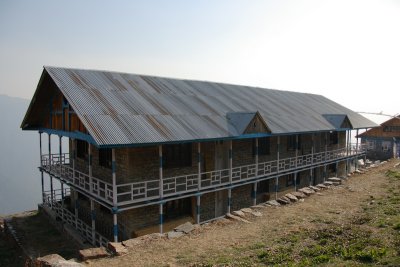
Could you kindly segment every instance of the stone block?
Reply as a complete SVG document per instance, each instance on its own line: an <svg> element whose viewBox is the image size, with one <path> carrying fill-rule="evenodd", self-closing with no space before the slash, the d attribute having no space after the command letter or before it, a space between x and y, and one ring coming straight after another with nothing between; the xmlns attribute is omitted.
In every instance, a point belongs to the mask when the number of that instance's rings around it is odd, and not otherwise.
<svg viewBox="0 0 400 267"><path fill-rule="evenodd" d="M277 202L283 205L290 204L290 200L287 200L287 197L286 199L281 197L282 198L279 198L278 197Z"/></svg>
<svg viewBox="0 0 400 267"><path fill-rule="evenodd" d="M315 186L321 189L327 189L328 187L323 184L318 184Z"/></svg>
<svg viewBox="0 0 400 267"><path fill-rule="evenodd" d="M128 252L126 247L121 243L117 242L109 242L108 244L108 248L114 255L119 256L126 254Z"/></svg>
<svg viewBox="0 0 400 267"><path fill-rule="evenodd" d="M243 222L248 223L249 223L251 222L238 216L234 215L230 213L229 213L225 215L227 216L226 217L229 219L230 219Z"/></svg>
<svg viewBox="0 0 400 267"><path fill-rule="evenodd" d="M265 203L272 206L280 206L280 204L275 200L270 200Z"/></svg>
<svg viewBox="0 0 400 267"><path fill-rule="evenodd" d="M57 254L50 254L45 256L37 258L35 264L36 266L51 267L56 266L54 265L61 261L65 261L65 259L61 256Z"/></svg>
<svg viewBox="0 0 400 267"><path fill-rule="evenodd" d="M183 232L179 232L171 231L167 233L168 240L169 239L171 239L178 238L184 235L184 233Z"/></svg>
<svg viewBox="0 0 400 267"><path fill-rule="evenodd" d="M242 218L245 218L246 217L244 213L245 212L243 212L239 210L237 211L233 211L232 214L236 216L238 216Z"/></svg>
<svg viewBox="0 0 400 267"><path fill-rule="evenodd" d="M309 186L309 188L315 191L320 191L321 189L315 186Z"/></svg>
<svg viewBox="0 0 400 267"><path fill-rule="evenodd" d="M295 192L290 193L299 199L302 199L308 196L303 193L299 191L295 191Z"/></svg>
<svg viewBox="0 0 400 267"><path fill-rule="evenodd" d="M290 201L294 202L297 202L298 200L298 198L292 194L288 193L284 196L287 197Z"/></svg>
<svg viewBox="0 0 400 267"><path fill-rule="evenodd" d="M54 265L52 266L57 267L83 267L86 266L82 264L74 261L68 260L69 261L65 260L62 260L58 262Z"/></svg>
<svg viewBox="0 0 400 267"><path fill-rule="evenodd" d="M303 193L308 196L310 196L310 195L315 193L315 191L308 188L302 188L298 190L298 191Z"/></svg>
<svg viewBox="0 0 400 267"><path fill-rule="evenodd" d="M187 234L194 230L194 227L192 223L188 222L185 223L181 225L180 225L174 229L175 231L180 232L185 232L183 233Z"/></svg>
<svg viewBox="0 0 400 267"><path fill-rule="evenodd" d="M103 247L98 247L96 248L91 248L80 250L79 251L79 255L81 260L84 261L91 259L103 258L106 257L110 256L106 249Z"/></svg>

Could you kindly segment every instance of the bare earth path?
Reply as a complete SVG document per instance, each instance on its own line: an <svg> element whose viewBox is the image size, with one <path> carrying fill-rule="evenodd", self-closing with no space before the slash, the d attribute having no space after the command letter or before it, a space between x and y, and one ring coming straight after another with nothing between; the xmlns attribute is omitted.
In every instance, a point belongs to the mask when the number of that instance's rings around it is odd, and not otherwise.
<svg viewBox="0 0 400 267"><path fill-rule="evenodd" d="M244 266L263 265L258 261L263 258L258 253L258 258L253 261L254 255L248 251L254 249L263 248L267 253L269 247L275 246L277 242L286 242L287 238L291 238L300 231L308 233L313 233L324 227L346 225L365 218L365 205L376 205L375 200L384 197L390 184L385 172L393 167L398 161L393 160L389 162L371 170L365 174L358 174L354 175L341 185L325 190L306 198L304 202L278 207L268 207L261 210L263 216L258 218L250 218L251 223L233 222L223 225L213 223L203 226L192 234L176 239L159 241L140 245L130 250L128 254L123 256L96 260L85 262L90 266L195 266L231 265ZM364 220L374 220L371 216ZM300 246L307 245L300 242ZM241 262L245 257L245 261Z"/></svg>

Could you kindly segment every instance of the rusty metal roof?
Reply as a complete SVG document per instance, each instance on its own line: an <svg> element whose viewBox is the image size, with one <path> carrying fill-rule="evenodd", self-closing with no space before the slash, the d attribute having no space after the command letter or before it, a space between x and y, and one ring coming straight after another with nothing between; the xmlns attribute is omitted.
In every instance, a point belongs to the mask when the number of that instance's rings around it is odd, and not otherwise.
<svg viewBox="0 0 400 267"><path fill-rule="evenodd" d="M103 71L61 68L55 67L44 67L44 75L50 76L69 102L90 134L99 146L155 143L237 137L243 134L236 129L244 127L232 125L232 121L227 118L227 114L238 113L244 114L249 113L253 114L258 111L266 123L272 134L279 134L336 130L335 126L326 119L322 114L346 114L354 129L378 126L364 117L320 95L275 90L202 81L185 80ZM246 121L250 120L244 115Z"/></svg>

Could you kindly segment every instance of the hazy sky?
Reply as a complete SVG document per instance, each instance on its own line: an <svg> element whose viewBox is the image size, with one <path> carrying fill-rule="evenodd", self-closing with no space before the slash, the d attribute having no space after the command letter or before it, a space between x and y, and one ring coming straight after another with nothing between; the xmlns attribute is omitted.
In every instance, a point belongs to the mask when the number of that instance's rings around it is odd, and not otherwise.
<svg viewBox="0 0 400 267"><path fill-rule="evenodd" d="M320 94L356 111L382 112L394 114L399 112L400 66L400 1L391 0L329 1L283 1L236 1L230 0L222 1L88 1L69 0L65 1L32 1L0 0L0 94L28 98L32 97L44 65L110 70L170 77L214 81Z"/></svg>

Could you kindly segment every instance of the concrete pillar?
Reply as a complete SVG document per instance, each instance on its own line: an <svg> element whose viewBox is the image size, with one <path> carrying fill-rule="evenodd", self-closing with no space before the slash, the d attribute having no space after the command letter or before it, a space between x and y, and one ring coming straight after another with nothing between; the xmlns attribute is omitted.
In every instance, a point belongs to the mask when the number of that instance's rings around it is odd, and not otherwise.
<svg viewBox="0 0 400 267"><path fill-rule="evenodd" d="M163 197L163 166L162 149L162 145L159 145L159 195L162 200Z"/></svg>
<svg viewBox="0 0 400 267"><path fill-rule="evenodd" d="M199 193L196 197L196 223L199 224L200 224L200 211L201 213L200 207L201 209L200 205L200 201L201 201L200 197L201 197Z"/></svg>
<svg viewBox="0 0 400 267"><path fill-rule="evenodd" d="M197 150L198 158L198 162L197 160L198 168L198 191L202 190L201 189L201 145L199 141L197 145L198 151Z"/></svg>
<svg viewBox="0 0 400 267"><path fill-rule="evenodd" d="M277 172L278 174L280 170L279 166L280 154L280 136L278 136L277 139Z"/></svg>
<svg viewBox="0 0 400 267"><path fill-rule="evenodd" d="M114 242L118 242L118 223L117 214L117 210L113 208L113 228Z"/></svg>
<svg viewBox="0 0 400 267"><path fill-rule="evenodd" d="M295 167L297 170L298 165L297 167L298 163L298 153L299 141L299 137L297 133L296 136L296 141L295 156L295 160L296 158L295 163Z"/></svg>
<svg viewBox="0 0 400 267"><path fill-rule="evenodd" d="M52 167L52 162L51 147L51 135L49 132L48 137L48 146L49 162L49 169L51 173Z"/></svg>
<svg viewBox="0 0 400 267"><path fill-rule="evenodd" d="M279 198L278 197L279 183L279 178L280 177L276 176L275 183L275 199Z"/></svg>
<svg viewBox="0 0 400 267"><path fill-rule="evenodd" d="M294 190L297 191L297 177L298 173L296 171L294 174Z"/></svg>
<svg viewBox="0 0 400 267"><path fill-rule="evenodd" d="M53 187L53 179L51 174L50 176L50 193L51 207L53 207L54 194Z"/></svg>
<svg viewBox="0 0 400 267"><path fill-rule="evenodd" d="M91 224L92 244L95 245L96 245L96 214L94 200L92 199L90 200L91 216Z"/></svg>
<svg viewBox="0 0 400 267"><path fill-rule="evenodd" d="M257 199L257 182L254 182L253 185L252 197L253 205L256 205Z"/></svg>
<svg viewBox="0 0 400 267"><path fill-rule="evenodd" d="M160 203L159 206L159 228L160 234L163 234L163 203Z"/></svg>
<svg viewBox="0 0 400 267"><path fill-rule="evenodd" d="M93 191L93 187L92 170L92 152L91 145L92 144L88 143L88 163L89 185L89 189L91 194Z"/></svg>
<svg viewBox="0 0 400 267"><path fill-rule="evenodd" d="M231 185L232 183L232 174L233 162L232 155L233 157L232 152L233 152L232 149L232 140L230 140L229 143L229 181Z"/></svg>
<svg viewBox="0 0 400 267"><path fill-rule="evenodd" d="M115 150L113 147L112 152L112 175L113 195L113 210L112 208L113 215L113 221L114 225L113 230L114 238L114 242L118 242L118 230L117 215L118 209L117 204L118 206L117 199L117 195L116 176L116 159Z"/></svg>
<svg viewBox="0 0 400 267"><path fill-rule="evenodd" d="M255 168L256 168L255 174L256 178L258 175L258 171L259 155L259 141L258 143L259 139L257 138L255 138L255 166L256 164Z"/></svg>
<svg viewBox="0 0 400 267"><path fill-rule="evenodd" d="M231 196L231 188L228 188L228 200L227 213L230 213L231 211L231 201L232 203Z"/></svg>
<svg viewBox="0 0 400 267"><path fill-rule="evenodd" d="M356 142L356 149L355 153L356 151L355 166L356 171L358 168L358 147L359 143L358 139L359 140L358 136L359 132L358 128L356 131L356 137L357 135Z"/></svg>
<svg viewBox="0 0 400 267"><path fill-rule="evenodd" d="M64 196L65 198L64 191L64 184L61 182L60 181L61 187L61 208L62 206L61 213L61 218L63 222L64 220Z"/></svg>
<svg viewBox="0 0 400 267"><path fill-rule="evenodd" d="M324 164L324 183L326 181L327 177L327 166L328 165Z"/></svg>
<svg viewBox="0 0 400 267"><path fill-rule="evenodd" d="M335 165L336 168L335 177L338 177L338 162L336 162L336 167Z"/></svg>
<svg viewBox="0 0 400 267"><path fill-rule="evenodd" d="M310 168L310 174L309 185L312 186L313 184L313 168Z"/></svg>

